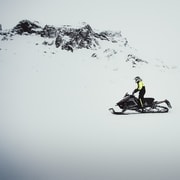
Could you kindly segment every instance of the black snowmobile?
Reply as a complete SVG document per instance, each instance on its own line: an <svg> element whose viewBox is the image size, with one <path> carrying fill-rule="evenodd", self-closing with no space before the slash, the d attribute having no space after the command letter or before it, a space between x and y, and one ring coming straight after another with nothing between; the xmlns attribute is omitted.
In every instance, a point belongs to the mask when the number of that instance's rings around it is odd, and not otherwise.
<svg viewBox="0 0 180 180"><path fill-rule="evenodd" d="M119 101L116 105L117 106L123 111L116 112L113 108L109 108L110 112L113 114L128 114L124 112L127 110L130 110L135 111L139 113L165 113L169 111L169 108L173 108L172 107L170 103L167 99L162 101L155 101L155 99L153 98L144 98L143 106L143 110L140 104L139 99L134 96L135 95L130 95L127 93L126 93L123 99ZM167 106L166 107L161 105L159 105L163 103Z"/></svg>

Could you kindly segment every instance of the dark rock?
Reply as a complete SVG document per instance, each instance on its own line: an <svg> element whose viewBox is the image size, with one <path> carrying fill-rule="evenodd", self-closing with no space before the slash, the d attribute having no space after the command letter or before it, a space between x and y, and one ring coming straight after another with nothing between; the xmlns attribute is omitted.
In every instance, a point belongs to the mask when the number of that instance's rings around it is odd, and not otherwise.
<svg viewBox="0 0 180 180"><path fill-rule="evenodd" d="M8 39L8 37L6 35L2 37L4 38L0 39L3 41L7 41Z"/></svg>
<svg viewBox="0 0 180 180"><path fill-rule="evenodd" d="M105 40L109 41L108 37L106 35L106 33L105 35L102 31L100 34L96 33L94 35L95 37L101 39L101 40Z"/></svg>
<svg viewBox="0 0 180 180"><path fill-rule="evenodd" d="M58 35L55 41L56 48L60 47L62 45L63 41L62 37L59 35Z"/></svg>
<svg viewBox="0 0 180 180"><path fill-rule="evenodd" d="M2 25L0 23L0 31L2 31Z"/></svg>
<svg viewBox="0 0 180 180"><path fill-rule="evenodd" d="M54 42L54 41L51 42L45 41L41 44L45 45L52 46Z"/></svg>
<svg viewBox="0 0 180 180"><path fill-rule="evenodd" d="M42 37L55 38L57 35L57 29L53 26L46 25L43 29L41 35Z"/></svg>
<svg viewBox="0 0 180 180"><path fill-rule="evenodd" d="M73 49L77 49L88 48L86 49L96 48L99 44L97 40L97 34L95 37L95 34L90 25L89 26L88 24L81 28L73 28L67 27L59 28L58 30L59 34L57 37L55 43L57 48L58 47L62 46L62 49L67 49L65 50Z"/></svg>
<svg viewBox="0 0 180 180"><path fill-rule="evenodd" d="M132 54L129 54L126 60L126 62L131 62L132 63L132 67L137 67L135 66L139 63L143 63L148 64L148 62L139 58Z"/></svg>
<svg viewBox="0 0 180 180"><path fill-rule="evenodd" d="M12 32L15 33L16 33L21 35L25 33L29 34L36 33L34 34L39 34L41 32L42 28L38 25L35 23L30 22L32 21L27 20L23 20L21 21L13 28Z"/></svg>
<svg viewBox="0 0 180 180"><path fill-rule="evenodd" d="M91 57L96 58L98 58L97 54L95 53L94 52L91 56Z"/></svg>
<svg viewBox="0 0 180 180"><path fill-rule="evenodd" d="M72 43L70 42L68 42L62 46L62 50L65 50L73 52L73 50Z"/></svg>

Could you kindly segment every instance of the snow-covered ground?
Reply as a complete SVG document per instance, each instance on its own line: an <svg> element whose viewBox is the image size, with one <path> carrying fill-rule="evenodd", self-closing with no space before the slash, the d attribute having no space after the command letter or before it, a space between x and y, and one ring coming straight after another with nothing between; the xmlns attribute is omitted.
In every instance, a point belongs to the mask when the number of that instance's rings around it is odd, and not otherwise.
<svg viewBox="0 0 180 180"><path fill-rule="evenodd" d="M21 36L15 35L12 40L0 41L0 162L0 179L16 180L14 179L30 180L34 179L53 180L154 180L176 180L180 178L180 147L179 143L180 139L179 91L180 93L179 80L180 75L179 68L179 62L172 64L158 60L152 60L148 59L149 64L140 65L135 68L129 63L124 61L123 54L120 53L109 58L105 57L101 57L98 59L90 57L95 52L91 50L77 50L72 53L70 52L61 50L52 46L46 46L42 45L42 38L35 36ZM155 97L156 100L164 100L166 97L171 103L173 108L169 113L161 114L137 114L126 116L116 116L111 114L107 108L114 106L124 95L127 92L131 93L134 89L136 85L133 79L137 75L141 76L145 83L147 91L146 96Z"/></svg>

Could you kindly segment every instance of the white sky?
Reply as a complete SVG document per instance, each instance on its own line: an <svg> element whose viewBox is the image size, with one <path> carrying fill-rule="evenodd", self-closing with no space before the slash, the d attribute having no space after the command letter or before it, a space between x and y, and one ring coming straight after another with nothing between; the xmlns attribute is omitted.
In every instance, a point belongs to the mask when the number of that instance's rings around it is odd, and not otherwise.
<svg viewBox="0 0 180 180"><path fill-rule="evenodd" d="M124 36L128 38L130 44L145 54L149 54L155 57L163 58L168 60L172 60L180 57L179 52L179 48L180 34L179 36L180 28L180 13L179 9L180 5L180 0L87 0L52 0L48 1L40 0L0 0L0 22L4 28L11 28L17 24L20 20L24 19L35 20L39 21L42 25L46 24L57 25L55 26L66 24L77 24L81 22L88 22L93 28L103 30L121 30Z"/></svg>

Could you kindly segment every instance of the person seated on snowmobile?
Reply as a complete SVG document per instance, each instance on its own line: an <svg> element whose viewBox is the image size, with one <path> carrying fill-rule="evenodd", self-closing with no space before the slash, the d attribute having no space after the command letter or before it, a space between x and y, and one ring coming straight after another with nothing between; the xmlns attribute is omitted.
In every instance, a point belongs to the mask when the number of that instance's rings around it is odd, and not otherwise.
<svg viewBox="0 0 180 180"><path fill-rule="evenodd" d="M133 95L137 92L139 92L139 97L138 97L142 111L143 113L144 108L143 110L144 97L146 90L145 86L142 80L139 76L136 76L134 79L137 84L137 88L133 91L132 95Z"/></svg>

